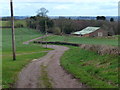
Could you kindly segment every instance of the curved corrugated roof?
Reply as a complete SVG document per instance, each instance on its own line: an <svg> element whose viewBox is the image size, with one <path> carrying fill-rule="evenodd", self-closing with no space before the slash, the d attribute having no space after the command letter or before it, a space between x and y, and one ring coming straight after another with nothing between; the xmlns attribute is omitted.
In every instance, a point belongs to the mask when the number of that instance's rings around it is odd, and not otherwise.
<svg viewBox="0 0 120 90"><path fill-rule="evenodd" d="M101 28L99 27L86 27L86 28L80 31L78 31L71 34L81 34L82 35L91 33Z"/></svg>

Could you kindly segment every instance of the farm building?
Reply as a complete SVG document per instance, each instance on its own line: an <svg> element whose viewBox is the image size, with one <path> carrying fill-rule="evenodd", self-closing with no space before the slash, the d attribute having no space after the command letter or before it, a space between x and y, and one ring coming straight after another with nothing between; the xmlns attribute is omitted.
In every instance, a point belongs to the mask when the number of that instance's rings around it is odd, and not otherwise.
<svg viewBox="0 0 120 90"><path fill-rule="evenodd" d="M70 34L81 36L88 37L97 37L108 36L108 32L104 30L100 29L100 27L86 27L86 28L80 31L74 32Z"/></svg>

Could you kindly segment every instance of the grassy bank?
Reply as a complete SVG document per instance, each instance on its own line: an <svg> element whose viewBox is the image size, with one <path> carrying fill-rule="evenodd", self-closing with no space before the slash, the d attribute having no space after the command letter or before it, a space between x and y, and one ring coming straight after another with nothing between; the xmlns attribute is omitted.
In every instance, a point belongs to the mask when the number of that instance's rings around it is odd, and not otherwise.
<svg viewBox="0 0 120 90"><path fill-rule="evenodd" d="M19 72L22 68L32 60L35 59L39 58L45 55L47 53L45 52L40 52L43 51L51 50L52 49L48 49L41 47L39 46L41 45L33 45L31 44L27 45L23 45L23 42L29 40L34 39L34 38L42 36L43 35L38 32L32 29L23 28L19 28L15 29L16 49L17 56L15 57L17 58L16 61L13 61L12 58L12 52L11 37L12 39L11 34L11 29L7 28L9 29L3 29L2 32L2 56L3 60L2 65L2 71L3 69L2 73L3 77L2 76L3 82L3 86L4 88L11 87L17 78L17 76ZM32 53L34 52L39 52L37 53ZM25 53L27 54L24 54Z"/></svg>
<svg viewBox="0 0 120 90"><path fill-rule="evenodd" d="M118 46L118 39L116 38L94 38L86 37L82 37L68 36L61 36L53 35L55 36L51 36L47 37L47 41L62 41L74 43L83 44L90 44L103 45L109 45Z"/></svg>
<svg viewBox="0 0 120 90"><path fill-rule="evenodd" d="M66 53L62 56L61 60L61 64L69 73L73 74L74 77L79 79L79 81L84 83L91 87L96 88L114 88L118 87L118 57L120 56L115 56L105 55L101 56L96 53L91 51L87 51L79 48L80 47L70 47L70 50L66 51Z"/></svg>

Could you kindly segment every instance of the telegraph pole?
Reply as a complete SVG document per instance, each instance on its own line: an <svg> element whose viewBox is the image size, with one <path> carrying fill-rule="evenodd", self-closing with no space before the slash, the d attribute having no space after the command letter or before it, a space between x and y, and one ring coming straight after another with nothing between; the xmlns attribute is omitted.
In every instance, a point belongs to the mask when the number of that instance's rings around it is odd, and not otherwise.
<svg viewBox="0 0 120 90"><path fill-rule="evenodd" d="M10 0L10 4L11 12L11 23L12 27L11 25L12 31L12 44L13 56L13 60L16 60L16 54L15 41L15 37L14 26L14 22L13 9L13 4L12 0Z"/></svg>
<svg viewBox="0 0 120 90"><path fill-rule="evenodd" d="M46 39L46 49L47 47L47 24L45 19L45 27Z"/></svg>

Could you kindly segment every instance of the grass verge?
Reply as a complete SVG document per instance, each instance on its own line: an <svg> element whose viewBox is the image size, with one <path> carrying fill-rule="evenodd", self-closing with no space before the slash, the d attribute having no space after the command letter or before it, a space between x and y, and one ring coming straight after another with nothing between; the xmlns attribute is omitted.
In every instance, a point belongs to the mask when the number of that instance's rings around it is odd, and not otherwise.
<svg viewBox="0 0 120 90"><path fill-rule="evenodd" d="M41 68L41 73L40 82L41 80L44 87L45 88L52 88L52 85L48 76L48 74L46 70L47 66L42 65L40 66Z"/></svg>
<svg viewBox="0 0 120 90"><path fill-rule="evenodd" d="M25 65L29 63L31 60L39 58L47 54L45 53L47 52L43 52L41 53L34 53L31 55L27 54L29 55L19 55L17 56L17 60L15 61L12 60L12 56L3 56L3 61L4 59L3 63L2 68L3 66L3 73L2 71L3 77L2 76L3 79L3 84L2 82L3 88L8 88L13 87L13 85L17 79L17 76L19 72L20 72L23 67L25 67Z"/></svg>
<svg viewBox="0 0 120 90"><path fill-rule="evenodd" d="M80 81L93 88L118 88L118 60L119 56L105 55L102 56L97 54L97 53L90 51L86 51L88 50L81 49L78 47L72 47L71 45L70 50L66 51L62 57L61 58L61 64L69 73L73 74L74 77L79 79Z"/></svg>

